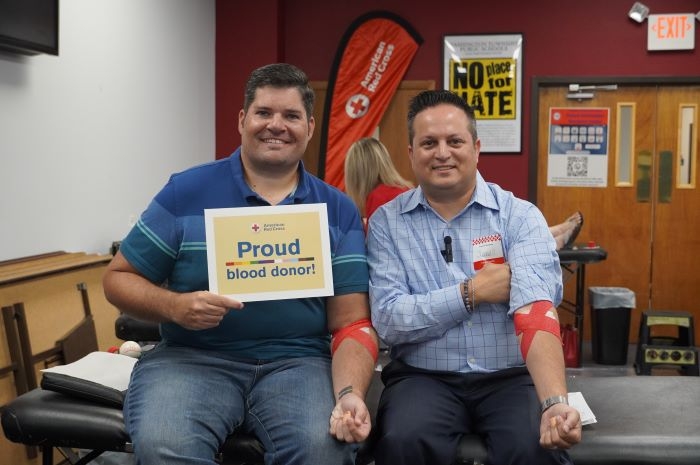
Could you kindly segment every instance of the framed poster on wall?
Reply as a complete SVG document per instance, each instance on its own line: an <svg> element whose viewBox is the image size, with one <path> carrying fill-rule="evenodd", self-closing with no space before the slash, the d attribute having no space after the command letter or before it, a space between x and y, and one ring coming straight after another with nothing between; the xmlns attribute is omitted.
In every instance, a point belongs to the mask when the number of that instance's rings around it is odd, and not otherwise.
<svg viewBox="0 0 700 465"><path fill-rule="evenodd" d="M548 153L547 186L586 187L607 187L609 156L610 108L551 107L549 111L549 134Z"/></svg>
<svg viewBox="0 0 700 465"><path fill-rule="evenodd" d="M478 133L481 140L481 152L491 152L502 153L521 152L521 135L522 121L521 117L522 83L522 62L523 40L522 34L490 34L486 35L444 35L443 54L443 74L444 88L460 95L475 111Z"/></svg>

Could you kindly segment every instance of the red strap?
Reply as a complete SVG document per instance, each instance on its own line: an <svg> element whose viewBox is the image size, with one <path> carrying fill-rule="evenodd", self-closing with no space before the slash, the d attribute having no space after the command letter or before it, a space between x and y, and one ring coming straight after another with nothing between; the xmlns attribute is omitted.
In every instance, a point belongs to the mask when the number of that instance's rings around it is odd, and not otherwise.
<svg viewBox="0 0 700 465"><path fill-rule="evenodd" d="M545 331L555 335L561 342L560 326L557 320L546 315L549 310L553 308L553 304L548 301L535 301L532 305L529 313L516 313L514 316L514 321L516 332L516 336L522 334L521 345L521 352L525 361L533 339L537 331Z"/></svg>
<svg viewBox="0 0 700 465"><path fill-rule="evenodd" d="M334 332L333 331L331 343L331 356L335 353L343 340L349 337L355 340L364 346L371 354L375 362L378 360L378 346L375 339L370 335L369 328L373 328L369 319L361 319Z"/></svg>

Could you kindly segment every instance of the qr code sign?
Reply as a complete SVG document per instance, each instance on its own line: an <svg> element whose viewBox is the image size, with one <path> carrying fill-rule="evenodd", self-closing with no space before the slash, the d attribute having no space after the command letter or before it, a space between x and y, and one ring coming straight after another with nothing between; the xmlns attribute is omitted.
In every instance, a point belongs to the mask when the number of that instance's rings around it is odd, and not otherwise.
<svg viewBox="0 0 700 465"><path fill-rule="evenodd" d="M567 177L588 177L588 158L579 156L571 156L567 158Z"/></svg>

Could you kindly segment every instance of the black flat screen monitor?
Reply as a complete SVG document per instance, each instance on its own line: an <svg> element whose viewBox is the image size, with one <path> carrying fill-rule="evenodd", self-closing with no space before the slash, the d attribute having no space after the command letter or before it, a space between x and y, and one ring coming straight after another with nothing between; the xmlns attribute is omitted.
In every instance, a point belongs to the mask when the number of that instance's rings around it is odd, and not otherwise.
<svg viewBox="0 0 700 465"><path fill-rule="evenodd" d="M0 50L27 55L36 55L40 53L58 55L59 0L0 0Z"/></svg>

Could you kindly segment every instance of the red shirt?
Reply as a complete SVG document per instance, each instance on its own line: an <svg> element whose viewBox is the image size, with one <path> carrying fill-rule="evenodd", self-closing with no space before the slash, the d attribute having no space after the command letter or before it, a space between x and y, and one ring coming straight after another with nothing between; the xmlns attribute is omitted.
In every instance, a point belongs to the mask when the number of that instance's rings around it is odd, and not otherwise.
<svg viewBox="0 0 700 465"><path fill-rule="evenodd" d="M400 186L392 186L384 184L379 184L367 196L365 208L366 218L369 219L374 212L381 206L394 198L400 194L408 190L408 188Z"/></svg>

